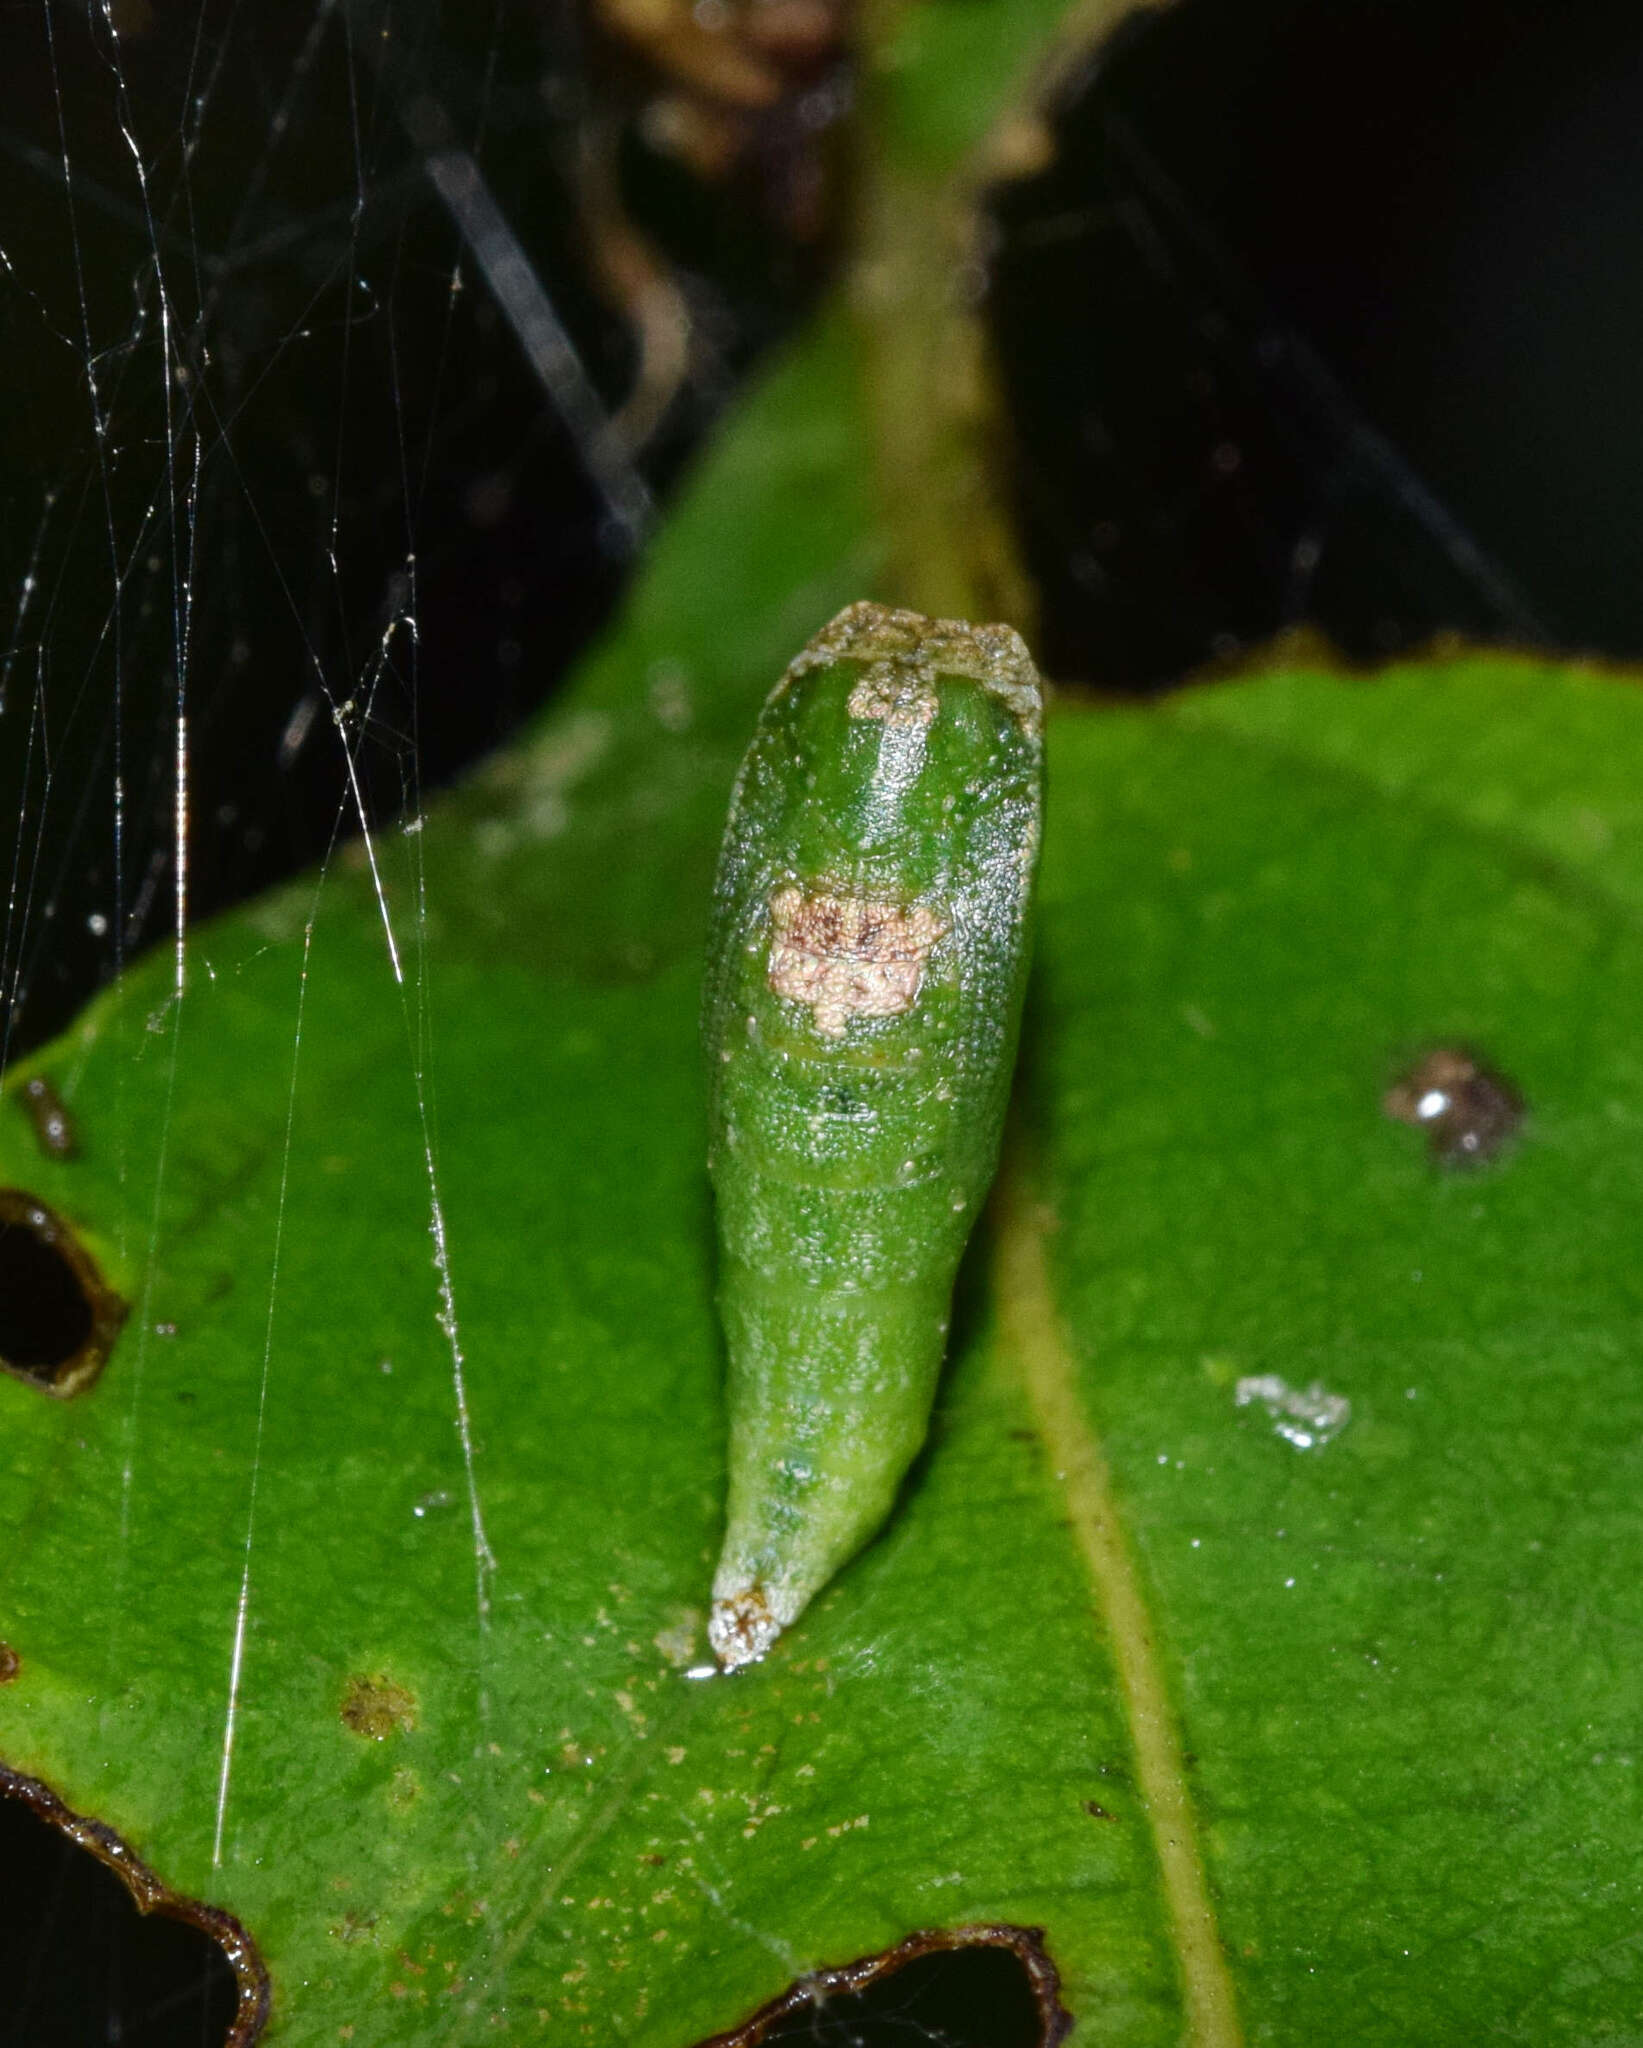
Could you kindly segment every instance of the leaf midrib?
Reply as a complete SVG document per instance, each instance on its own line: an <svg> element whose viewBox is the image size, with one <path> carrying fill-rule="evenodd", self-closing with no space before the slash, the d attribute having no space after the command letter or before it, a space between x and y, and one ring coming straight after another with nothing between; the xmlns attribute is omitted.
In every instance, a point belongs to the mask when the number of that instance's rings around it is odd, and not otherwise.
<svg viewBox="0 0 1643 2048"><path fill-rule="evenodd" d="M1167 1911L1190 2048L1242 2048L1236 2002L1209 1893L1179 1735L1138 1574L1130 1554L1101 1443L1079 1403L1076 1370L1050 1282L1042 1222L1021 1140L1017 1138L1001 1175L995 1209L999 1225L995 1269L1002 1369L1017 1376L1044 1443L1110 1644Z"/></svg>

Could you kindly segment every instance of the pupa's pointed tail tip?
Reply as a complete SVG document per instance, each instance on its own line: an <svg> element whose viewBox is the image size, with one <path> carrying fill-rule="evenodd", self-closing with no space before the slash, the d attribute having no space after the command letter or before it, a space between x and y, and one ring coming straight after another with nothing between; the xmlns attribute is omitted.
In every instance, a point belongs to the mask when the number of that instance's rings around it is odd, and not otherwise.
<svg viewBox="0 0 1643 2048"><path fill-rule="evenodd" d="M723 1671L729 1672L763 1659L781 1633L784 1625L773 1612L763 1587L755 1584L715 1599L707 1630L711 1647Z"/></svg>

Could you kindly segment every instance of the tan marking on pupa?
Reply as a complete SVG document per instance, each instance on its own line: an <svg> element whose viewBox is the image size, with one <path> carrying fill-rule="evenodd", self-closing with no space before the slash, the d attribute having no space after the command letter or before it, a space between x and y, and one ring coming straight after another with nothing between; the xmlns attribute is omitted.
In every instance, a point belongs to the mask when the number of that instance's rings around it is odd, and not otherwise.
<svg viewBox="0 0 1643 2048"><path fill-rule="evenodd" d="M1042 732L1042 684L1021 636L1006 625L930 618L914 612L862 600L845 608L809 642L789 666L775 694L810 671L845 659L892 664L900 677L921 676L933 692L936 677L944 675L973 680L1001 700L1025 732L1035 736Z"/></svg>
<svg viewBox="0 0 1643 2048"><path fill-rule="evenodd" d="M860 720L877 720L892 728L925 729L932 723L938 712L938 695L927 671L888 660L872 664L858 679L846 704L849 717Z"/></svg>
<svg viewBox="0 0 1643 2048"><path fill-rule="evenodd" d="M775 994L813 1009L815 1027L824 1037L842 1037L849 1017L887 1017L906 1013L917 1000L925 964L934 945L950 928L948 922L927 905L905 906L824 892L810 894L791 883L777 889L771 898L772 934L767 983Z"/></svg>

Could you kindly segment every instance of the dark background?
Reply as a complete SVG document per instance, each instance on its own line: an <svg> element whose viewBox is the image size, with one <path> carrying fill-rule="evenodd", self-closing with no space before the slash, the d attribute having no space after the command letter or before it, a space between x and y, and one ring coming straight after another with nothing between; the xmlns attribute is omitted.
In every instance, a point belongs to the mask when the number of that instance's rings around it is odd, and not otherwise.
<svg viewBox="0 0 1643 2048"><path fill-rule="evenodd" d="M675 51L636 47L569 4L164 7L43 3L0 10L0 358L7 376L0 472L0 1066L61 1028L91 992L174 922L176 718L188 717L190 920L308 864L357 825L347 756L373 819L404 810L519 728L607 617L684 462L750 368L823 291L836 260L835 192L849 82L838 30L763 56L780 90L755 107L681 85ZM1131 24L1067 97L1051 168L997 198L989 307L1016 435L1016 501L1044 601L1043 664L1059 681L1136 694L1239 663L1278 633L1310 635L1364 666L1446 635L1636 659L1643 638L1643 22L1624 8L1403 0L1186 0ZM0 1800L0 2045L220 2042L227 2010L200 1936L131 1915L119 1886L15 1802ZM629 392L638 358L631 323L605 281L588 193L612 194L691 313L689 372L645 445L615 456L596 426ZM902 1986L875 2019L839 2011L811 2041L1025 2043L1033 2025L1007 1954L990 1992ZM461 212L430 168L442 150L482 172L485 207ZM529 279L523 300L487 281L498 250Z"/></svg>

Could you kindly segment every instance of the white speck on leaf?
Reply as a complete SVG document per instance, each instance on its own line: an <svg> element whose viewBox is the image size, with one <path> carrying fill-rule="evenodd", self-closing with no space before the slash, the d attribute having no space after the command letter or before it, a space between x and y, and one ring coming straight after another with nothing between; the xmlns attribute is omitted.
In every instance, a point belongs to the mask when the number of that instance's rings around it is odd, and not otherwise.
<svg viewBox="0 0 1643 2048"><path fill-rule="evenodd" d="M1299 1450L1319 1449L1340 1434L1351 1419L1351 1403L1346 1396L1329 1392L1316 1380L1304 1389L1291 1387L1282 1377L1274 1374L1242 1376L1235 1385L1235 1402L1240 1408L1259 1402L1274 1424L1275 1432Z"/></svg>

